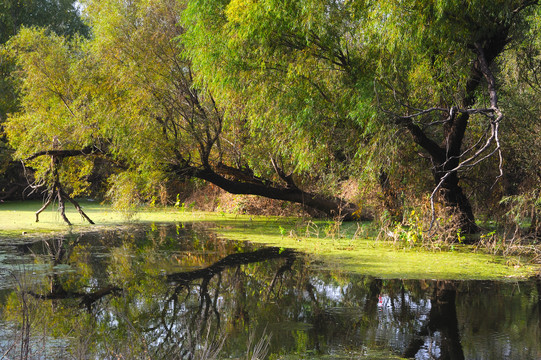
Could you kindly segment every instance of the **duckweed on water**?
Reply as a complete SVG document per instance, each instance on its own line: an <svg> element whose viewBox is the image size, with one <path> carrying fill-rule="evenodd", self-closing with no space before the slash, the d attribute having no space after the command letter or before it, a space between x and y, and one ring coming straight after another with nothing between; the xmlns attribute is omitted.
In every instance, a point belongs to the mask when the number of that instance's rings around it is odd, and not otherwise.
<svg viewBox="0 0 541 360"><path fill-rule="evenodd" d="M504 258L487 254L473 253L471 248L466 246L455 247L455 251L428 251L416 248L401 248L389 243L375 240L375 235L363 230L362 224L345 224L341 226L333 222L303 220L298 218L260 217L219 213L183 212L173 208L161 209L144 208L128 219L125 214L112 210L109 206L89 201L80 202L85 211L98 225L87 225L73 207L68 207L67 215L74 225L71 229L65 225L57 212L53 210L47 210L40 215L40 222L35 223L35 212L40 206L39 202L29 201L27 202L8 202L0 204L0 239L24 238L42 233L97 230L103 227L139 222L143 223L188 222L208 224L209 228L225 238L247 241L295 249L313 255L313 264L323 269L340 270L383 278L420 279L514 279L530 277L540 270L536 265L516 265L523 263L517 258Z"/></svg>

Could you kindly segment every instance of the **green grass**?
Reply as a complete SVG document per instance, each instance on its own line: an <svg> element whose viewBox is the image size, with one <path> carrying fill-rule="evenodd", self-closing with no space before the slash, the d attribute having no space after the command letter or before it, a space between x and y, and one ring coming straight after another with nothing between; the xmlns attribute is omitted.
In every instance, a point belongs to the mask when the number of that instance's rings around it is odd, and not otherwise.
<svg viewBox="0 0 541 360"><path fill-rule="evenodd" d="M148 222L160 223L171 222L193 222L210 223L211 229L224 238L271 245L299 250L310 255L314 267L336 271L339 270L385 278L420 279L508 279L513 280L530 277L539 272L539 267L532 265L521 265L521 258L504 258L492 255L473 252L471 247L458 245L454 251L428 251L417 248L398 247L387 242L376 241L369 231L357 231L362 228L355 223L344 224L337 228L333 222L317 221L313 222L295 218L260 217L219 213L184 212L174 208L160 209L144 208L129 219L123 213L112 210L109 206L95 202L81 201L84 211L99 225L88 225L70 204L67 208L67 216L74 225L71 229L77 231L96 230L106 226ZM55 208L51 207L40 214L40 223L35 223L35 212L42 205L39 201L0 203L0 238L23 238L45 233L70 231L70 227L64 224Z"/></svg>

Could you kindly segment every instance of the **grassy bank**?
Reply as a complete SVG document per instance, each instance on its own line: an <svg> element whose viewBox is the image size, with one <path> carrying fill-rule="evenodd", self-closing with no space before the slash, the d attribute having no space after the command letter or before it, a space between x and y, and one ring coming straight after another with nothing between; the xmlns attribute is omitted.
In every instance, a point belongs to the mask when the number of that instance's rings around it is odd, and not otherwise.
<svg viewBox="0 0 541 360"><path fill-rule="evenodd" d="M46 210L40 215L40 222L35 223L35 212L42 204L38 202L0 203L0 237L4 241L18 239L23 240L45 233L98 230L104 227L134 223L192 222L206 224L221 236L229 239L247 241L295 249L312 255L313 265L325 269L340 270L387 278L422 279L505 279L514 280L529 277L539 273L539 265L528 264L527 258L503 257L475 252L469 246L457 246L451 251L426 250L401 246L384 241L375 241L374 230L369 224L352 223L344 224L295 218L258 217L220 213L188 212L173 208L161 209L145 208L129 217L97 202L82 201L81 204L88 215L95 221L97 225L86 224L74 208L68 207L67 216L74 224L71 228L65 225L54 207Z"/></svg>

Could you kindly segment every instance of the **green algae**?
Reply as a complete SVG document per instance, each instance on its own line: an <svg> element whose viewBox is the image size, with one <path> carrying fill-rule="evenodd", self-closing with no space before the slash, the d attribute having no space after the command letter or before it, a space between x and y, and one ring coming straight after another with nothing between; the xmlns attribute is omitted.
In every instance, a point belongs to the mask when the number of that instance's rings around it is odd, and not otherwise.
<svg viewBox="0 0 541 360"><path fill-rule="evenodd" d="M321 269L338 270L372 276L379 278L461 280L486 280L527 278L533 276L539 268L533 265L522 265L519 258L505 258L493 255L473 252L471 247L461 246L454 251L429 251L417 248L399 248L387 242L377 241L372 238L355 238L347 237L341 238L293 236L289 235L281 236L279 228L273 232L268 229L258 232L258 224L249 226L245 223L243 228L229 226L225 227L218 225L215 231L226 238L237 240L243 240L294 249L314 255L315 266Z"/></svg>
<svg viewBox="0 0 541 360"><path fill-rule="evenodd" d="M73 225L69 227L62 219L55 206L51 206L40 214L39 222L35 222L35 213L43 204L38 201L10 202L0 203L0 237L17 236L23 234L30 236L45 233L75 231L79 230L98 229L104 226L138 223L157 222L212 221L222 219L221 215L217 214L198 212L182 212L175 208L155 208L145 207L134 213L127 214L113 209L108 205L94 201L78 200L85 213L97 224L94 226L85 221L72 206L66 203L66 215Z"/></svg>
<svg viewBox="0 0 541 360"><path fill-rule="evenodd" d="M38 202L37 201L0 203L0 238L26 237L46 233L74 231L95 231L105 227L136 223L159 223L182 222L200 223L225 238L295 249L310 255L314 267L324 269L369 275L380 278L472 280L498 280L507 279L514 280L533 276L539 272L539 266L524 263L523 259L503 257L475 252L469 246L457 246L454 251L429 251L417 248L398 247L391 243L375 240L375 236L364 229L369 227L361 223L340 224L327 221L313 221L297 218L262 217L221 213L189 212L173 208L143 208L128 219L124 213L115 211L106 205L89 201L80 201L84 211L99 225L88 225L74 209L68 206L66 214L74 226L70 227L65 225L56 210L46 210L40 216L40 222L35 223L35 211L42 205Z"/></svg>

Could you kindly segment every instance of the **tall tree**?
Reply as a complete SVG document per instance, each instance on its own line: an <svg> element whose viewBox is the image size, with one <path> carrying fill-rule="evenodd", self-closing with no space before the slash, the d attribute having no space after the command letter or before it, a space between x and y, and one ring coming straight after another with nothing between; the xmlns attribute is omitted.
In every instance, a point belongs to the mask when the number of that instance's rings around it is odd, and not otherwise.
<svg viewBox="0 0 541 360"><path fill-rule="evenodd" d="M28 0L24 1L6 0L0 0L0 7L0 199L18 196L26 186L26 181L19 163L13 163L11 157L13 150L7 145L3 130L3 125L8 113L17 112L19 105L18 93L11 73L14 69L14 63L3 45L10 39L16 35L21 27L37 26L46 27L55 33L67 36L73 36L77 34L88 35L88 27L82 22L77 6L78 2L71 0Z"/></svg>
<svg viewBox="0 0 541 360"><path fill-rule="evenodd" d="M115 1L85 2L85 12L92 27L93 39L85 43L69 42L43 32L29 31L22 33L12 43L18 55L24 81L24 110L10 119L8 130L21 158L33 158L34 153L50 156L51 139L57 138L62 150L71 151L93 145L117 158L127 165L130 171L116 177L132 188L139 178L164 179L174 177L191 177L206 180L232 193L257 195L299 203L334 216L353 219L357 206L334 196L321 195L302 190L297 178L286 172L287 159L246 128L242 105L226 109L205 87L194 85L191 62L184 54L183 43L178 40L185 30L179 23L183 5L173 0L164 0L150 4L144 1L121 2ZM260 166L257 156L264 156L268 167ZM113 189L125 194L118 184ZM36 138L29 137L28 133L36 133ZM45 60L50 66L40 66Z"/></svg>
<svg viewBox="0 0 541 360"><path fill-rule="evenodd" d="M538 5L538 1L438 1L338 2L329 0L295 1L193 0L186 13L188 28L187 42L197 70L202 76L201 81L226 94L245 98L251 111L252 128L264 121L272 127L284 120L295 129L290 138L299 144L305 133L315 136L323 129L343 125L355 136L382 138L381 129L404 129L429 161L435 184L432 198L438 197L456 213L457 222L464 232L476 232L477 228L471 204L459 182L459 175L500 150L499 125L503 118L498 99L498 69L494 68L494 60L515 43L528 25L527 15ZM322 109L333 109L338 116L326 117ZM299 84L313 92L298 91ZM373 107L379 108L378 116L374 116Z"/></svg>

